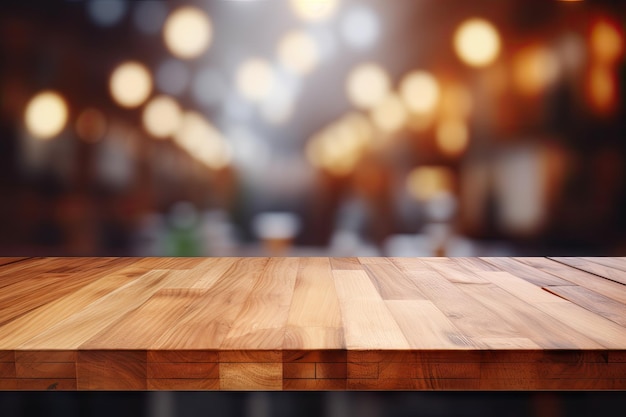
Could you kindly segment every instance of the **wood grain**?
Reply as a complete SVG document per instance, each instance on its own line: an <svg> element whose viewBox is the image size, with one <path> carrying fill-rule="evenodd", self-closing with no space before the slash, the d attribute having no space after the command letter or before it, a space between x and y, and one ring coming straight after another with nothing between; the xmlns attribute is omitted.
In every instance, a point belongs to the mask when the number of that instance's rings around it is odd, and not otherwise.
<svg viewBox="0 0 626 417"><path fill-rule="evenodd" d="M626 389L626 258L357 258L0 258L0 390L57 390L427 390Z"/></svg>

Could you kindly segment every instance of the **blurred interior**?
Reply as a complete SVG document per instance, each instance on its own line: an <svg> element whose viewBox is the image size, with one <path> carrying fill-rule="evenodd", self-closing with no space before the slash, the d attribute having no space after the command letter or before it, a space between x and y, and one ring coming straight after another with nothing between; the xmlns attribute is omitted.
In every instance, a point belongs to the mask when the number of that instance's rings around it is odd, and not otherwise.
<svg viewBox="0 0 626 417"><path fill-rule="evenodd" d="M626 255L626 71L624 31L626 7L621 1L425 0L222 0L150 1L102 0L2 1L0 9L0 256L397 256Z"/></svg>

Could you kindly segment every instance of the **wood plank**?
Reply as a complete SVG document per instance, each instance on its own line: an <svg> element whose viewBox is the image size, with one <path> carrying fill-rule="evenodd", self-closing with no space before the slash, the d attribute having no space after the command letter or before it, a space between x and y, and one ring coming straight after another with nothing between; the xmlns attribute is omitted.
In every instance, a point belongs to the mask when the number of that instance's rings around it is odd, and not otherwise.
<svg viewBox="0 0 626 417"><path fill-rule="evenodd" d="M554 285L558 285L562 286L571 284L568 281L536 269L510 258L501 258L490 257L486 258L480 258L480 259L497 267L502 271L508 272L533 284L542 287Z"/></svg>
<svg viewBox="0 0 626 417"><path fill-rule="evenodd" d="M69 350L76 349L99 332L111 325L119 319L142 304L164 285L168 282L168 272L155 270L144 274L141 278L105 295L85 308L61 321L14 348L25 349L50 349ZM11 341L9 337L3 345L12 346Z"/></svg>
<svg viewBox="0 0 626 417"><path fill-rule="evenodd" d="M492 379L587 379L607 379L623 377L626 375L626 364L590 363L553 363L549 364L543 363L484 363L480 365L481 378Z"/></svg>
<svg viewBox="0 0 626 417"><path fill-rule="evenodd" d="M147 378L152 379L219 379L219 368L218 363L196 363L192 362L178 363L160 363L148 362L147 367Z"/></svg>
<svg viewBox="0 0 626 417"><path fill-rule="evenodd" d="M245 261L239 260L209 288L204 297L198 298L179 320L169 328L165 330L152 347L158 349L219 349L238 314L268 262L268 258L251 258Z"/></svg>
<svg viewBox="0 0 626 417"><path fill-rule="evenodd" d="M285 330L283 349L341 349L345 348L345 341L343 328L339 327L306 327L288 326ZM339 309L339 304L336 308Z"/></svg>
<svg viewBox="0 0 626 417"><path fill-rule="evenodd" d="M434 271L416 272L409 270L410 266L405 268L406 262L399 260L394 261L401 270L406 271L415 284L435 305L438 309L442 311L451 322L466 335L474 337L494 338L503 337L519 337L519 332L504 321L495 313L476 300L462 292L458 287Z"/></svg>
<svg viewBox="0 0 626 417"><path fill-rule="evenodd" d="M610 280L600 279L595 275L547 258L514 258L517 260L542 271L547 272L572 283L581 286L624 304L626 304L626 291L622 284Z"/></svg>
<svg viewBox="0 0 626 417"><path fill-rule="evenodd" d="M364 266L365 271L376 288L382 299L387 300L425 300L426 298L423 293L419 290L409 278L405 277L403 272L396 268L390 261L382 262L378 264L369 264Z"/></svg>
<svg viewBox="0 0 626 417"><path fill-rule="evenodd" d="M242 308L236 319L232 322L231 327L221 345L221 349L243 349L253 346L257 349L278 349L282 347L284 342L285 330L298 270L299 258L272 258L266 265L265 269L256 282L250 294L243 303Z"/></svg>
<svg viewBox="0 0 626 417"><path fill-rule="evenodd" d="M537 305L530 305L501 288L496 286L459 285L460 290L467 295L481 303L499 316L499 321L504 322L517 329L512 338L528 338L543 348L548 349L601 349L602 345L588 337L583 333L576 331L567 325L541 310ZM487 345L486 348L495 349L496 347Z"/></svg>
<svg viewBox="0 0 626 417"><path fill-rule="evenodd" d="M206 258L200 257L151 257L147 258L138 258L137 262L134 266L141 267L145 267L153 270L157 269L164 270L183 270L194 269L206 261Z"/></svg>
<svg viewBox="0 0 626 417"><path fill-rule="evenodd" d="M411 348L416 349L466 349L475 347L471 340L462 333L431 301L423 300L392 300L384 302L391 312L394 318L399 325Z"/></svg>
<svg viewBox="0 0 626 417"><path fill-rule="evenodd" d="M343 319L344 333L347 349L387 349L391 348L406 349L409 345L401 330L365 272L361 271L333 271L334 280L338 296Z"/></svg>
<svg viewBox="0 0 626 417"><path fill-rule="evenodd" d="M626 272L626 258L610 257L581 257L580 259L600 264L608 267Z"/></svg>
<svg viewBox="0 0 626 417"><path fill-rule="evenodd" d="M0 267L3 267L7 265L27 260L32 258L26 257L1 257L0 260Z"/></svg>
<svg viewBox="0 0 626 417"><path fill-rule="evenodd" d="M66 379L76 379L76 364L72 362L52 363L39 363L17 362L15 366L16 378L23 378Z"/></svg>
<svg viewBox="0 0 626 417"><path fill-rule="evenodd" d="M421 261L428 267L439 273L452 283L488 284L489 281L480 276L480 272L474 272L470 269L466 268L455 260L448 258L426 258Z"/></svg>
<svg viewBox="0 0 626 417"><path fill-rule="evenodd" d="M23 343L71 316L80 312L91 304L113 292L124 287L146 273L147 269L130 266L121 269L105 276L73 292L44 305L0 327L0 346L17 346Z"/></svg>
<svg viewBox="0 0 626 417"><path fill-rule="evenodd" d="M147 372L146 355L146 351L103 351L79 351L76 366L76 381L77 389L82 390L143 390L147 389L146 376Z"/></svg>
<svg viewBox="0 0 626 417"><path fill-rule="evenodd" d="M330 258L331 266L333 270L359 270L363 269L363 265L359 261L358 257L347 257L343 258L334 257Z"/></svg>
<svg viewBox="0 0 626 417"><path fill-rule="evenodd" d="M449 378L455 378L478 379L481 375L481 363L476 362L458 363L448 363L444 362L434 363L411 363L389 362L379 363L378 375L380 379L402 379L406 378L417 379L425 379L438 378L442 379Z"/></svg>
<svg viewBox="0 0 626 417"><path fill-rule="evenodd" d="M220 365L220 388L224 390L281 390L283 383L282 376L283 372L282 367L282 363L224 363Z"/></svg>
<svg viewBox="0 0 626 417"><path fill-rule="evenodd" d="M126 314L111 325L104 329L81 346L84 349L97 349L105 347L109 349L143 349L148 350L153 347L160 337L179 322L188 309L205 300L209 294L209 289L185 288L162 288L154 293L148 300L136 309ZM169 272L173 274L181 271Z"/></svg>
<svg viewBox="0 0 626 417"><path fill-rule="evenodd" d="M341 328L341 313L339 307L339 303L328 258L302 258L300 262L295 284L290 311L288 316L287 325L296 333L298 328L327 328L332 334ZM312 348L325 347L332 348L336 346L333 340L328 346L321 340ZM299 347L305 349L310 346L304 345ZM289 348L299 348L293 346Z"/></svg>
<svg viewBox="0 0 626 417"><path fill-rule="evenodd" d="M219 390L220 386L220 379L182 379L179 378L175 379L147 379L147 390L174 390L178 391L197 390Z"/></svg>
<svg viewBox="0 0 626 417"><path fill-rule="evenodd" d="M618 349L626 346L626 328L623 327L605 318L572 303L541 303L536 306L546 313L591 339L596 341L604 347L612 349Z"/></svg>
<svg viewBox="0 0 626 417"><path fill-rule="evenodd" d="M580 286L553 286L546 289L548 291L603 317L604 317L622 326L626 327L626 305L588 289Z"/></svg>
<svg viewBox="0 0 626 417"><path fill-rule="evenodd" d="M24 281L4 288L2 297L0 295L0 326L54 300L81 288L87 285L95 279L90 276L71 276L67 274L47 273L35 278L28 279Z"/></svg>
<svg viewBox="0 0 626 417"><path fill-rule="evenodd" d="M332 390L346 390L346 386L347 384L345 379L285 379L283 382L283 390L296 390L300 391L307 390L311 391Z"/></svg>
<svg viewBox="0 0 626 417"><path fill-rule="evenodd" d="M197 276L197 281L190 288L211 288L213 284L231 269L236 262L241 262L242 258L209 258L190 271Z"/></svg>
<svg viewBox="0 0 626 417"><path fill-rule="evenodd" d="M484 275L494 284L527 303L531 305L547 302L568 302L547 290L551 287L542 288L515 276L507 272L485 272Z"/></svg>
<svg viewBox="0 0 626 417"><path fill-rule="evenodd" d="M626 285L626 272L593 262L579 258L567 257L550 257L550 259L596 275L622 284Z"/></svg>

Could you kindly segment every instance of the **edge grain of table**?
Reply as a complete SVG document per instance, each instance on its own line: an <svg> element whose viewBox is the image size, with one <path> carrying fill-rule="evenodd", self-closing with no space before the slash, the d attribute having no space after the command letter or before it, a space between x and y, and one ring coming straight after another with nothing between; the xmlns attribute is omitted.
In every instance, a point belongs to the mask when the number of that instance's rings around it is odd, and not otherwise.
<svg viewBox="0 0 626 417"><path fill-rule="evenodd" d="M626 258L0 258L0 390L330 390L495 390L626 389Z"/></svg>

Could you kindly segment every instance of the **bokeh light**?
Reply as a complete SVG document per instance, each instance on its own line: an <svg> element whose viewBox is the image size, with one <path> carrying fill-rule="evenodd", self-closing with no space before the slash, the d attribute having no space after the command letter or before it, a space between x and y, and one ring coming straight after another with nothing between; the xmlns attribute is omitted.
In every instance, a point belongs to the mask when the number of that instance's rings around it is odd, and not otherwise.
<svg viewBox="0 0 626 417"><path fill-rule="evenodd" d="M457 119L445 119L438 123L436 131L436 140L438 148L445 154L451 156L457 156L465 151L469 142L469 130L467 125L464 121Z"/></svg>
<svg viewBox="0 0 626 417"><path fill-rule="evenodd" d="M201 10L195 7L185 6L176 10L169 15L164 25L163 32L165 43L171 53L180 58L189 59L197 57L205 51L210 45L212 38L212 25L208 16Z"/></svg>
<svg viewBox="0 0 626 417"><path fill-rule="evenodd" d="M319 132L310 139L306 147L306 156L311 165L322 169L335 176L345 176L352 172L360 159L372 143L374 136L374 128L368 118L359 113L352 112L345 115Z"/></svg>
<svg viewBox="0 0 626 417"><path fill-rule="evenodd" d="M454 47L457 54L462 61L471 66L476 67L483 67L492 63L497 57L500 51L501 45L500 37L496 29L492 24L485 20L477 18L473 18L464 22L459 26L454 35Z"/></svg>
<svg viewBox="0 0 626 417"><path fill-rule="evenodd" d="M290 0L291 7L296 16L305 21L317 22L326 21L334 15L339 5L339 0Z"/></svg>
<svg viewBox="0 0 626 417"><path fill-rule="evenodd" d="M100 110L93 108L87 108L81 112L76 121L75 126L75 131L79 138L89 143L93 143L102 139L106 132L107 126L106 116Z"/></svg>
<svg viewBox="0 0 626 417"><path fill-rule="evenodd" d="M34 96L27 104L24 116L25 125L30 134L34 137L41 139L49 139L58 135L66 125L68 117L68 110L67 105L63 97L55 91L43 91Z"/></svg>
<svg viewBox="0 0 626 417"><path fill-rule="evenodd" d="M371 111L371 117L374 124L379 130L385 133L392 133L399 130L405 126L407 119L407 112L403 102L396 94L390 94L377 104Z"/></svg>
<svg viewBox="0 0 626 417"><path fill-rule="evenodd" d="M591 30L590 43L591 50L595 58L599 61L605 63L611 63L617 60L624 53L624 36L617 23L605 18L603 18L596 21L593 25Z"/></svg>
<svg viewBox="0 0 626 417"><path fill-rule="evenodd" d="M296 84L277 79L272 90L260 103L260 111L263 118L269 123L273 125L281 125L287 122L293 113L295 106L295 100L298 88Z"/></svg>
<svg viewBox="0 0 626 417"><path fill-rule="evenodd" d="M342 37L346 44L358 50L364 50L373 46L380 36L380 22L376 13L368 7L364 5L357 5L349 9L342 20L340 29Z"/></svg>
<svg viewBox="0 0 626 417"><path fill-rule="evenodd" d="M556 81L559 75L560 67L559 62L556 56L551 50L546 47L540 46L529 46L521 51L514 57L513 68L513 78L518 90L524 94L531 95L539 94Z"/></svg>
<svg viewBox="0 0 626 417"><path fill-rule="evenodd" d="M177 59L167 59L158 65L155 76L157 88L162 92L171 95L180 96L188 86L190 77L189 70L185 63Z"/></svg>
<svg viewBox="0 0 626 417"><path fill-rule="evenodd" d="M587 85L587 94L591 105L596 112L602 114L609 114L615 109L617 102L617 85L615 76L610 69L602 65L594 65L589 71Z"/></svg>
<svg viewBox="0 0 626 417"><path fill-rule="evenodd" d="M309 73L317 66L319 59L319 52L315 39L303 31L290 31L280 41L278 48L278 57L282 65L288 70L295 74L304 75Z"/></svg>
<svg viewBox="0 0 626 417"><path fill-rule="evenodd" d="M222 102L227 96L229 88L224 76L216 70L211 68L206 68L199 71L194 78L191 91L194 99L200 104L207 106L213 106Z"/></svg>
<svg viewBox="0 0 626 417"><path fill-rule="evenodd" d="M442 90L439 111L440 115L445 118L466 118L470 116L474 104L472 96L468 88L464 85L454 81L446 83L446 84Z"/></svg>
<svg viewBox="0 0 626 417"><path fill-rule="evenodd" d="M420 166L412 170L408 175L406 181L407 190L411 196L421 201L432 199L443 193L448 193L454 190L454 174L449 167L437 166Z"/></svg>
<svg viewBox="0 0 626 417"><path fill-rule="evenodd" d="M236 73L236 86L241 95L249 100L254 102L259 101L268 96L274 86L275 80L274 71L268 62L262 59L256 58L252 58L241 64Z"/></svg>
<svg viewBox="0 0 626 417"><path fill-rule="evenodd" d="M388 95L390 90L390 78L386 71L380 66L374 63L365 63L356 67L349 73L346 85L346 92L351 103L358 108L365 109L369 109L374 107Z"/></svg>
<svg viewBox="0 0 626 417"><path fill-rule="evenodd" d="M136 3L133 15L133 20L137 28L142 32L146 34L155 34L160 32L167 17L167 8L164 2L156 1L141 1Z"/></svg>
<svg viewBox="0 0 626 417"><path fill-rule="evenodd" d="M182 113L179 105L173 98L166 96L158 96L148 102L144 109L142 119L145 130L154 137L162 139L172 135L176 132L180 123Z"/></svg>
<svg viewBox="0 0 626 417"><path fill-rule="evenodd" d="M438 83L433 75L425 71L415 71L406 75L402 80L399 87L401 96L408 110L413 113L420 114L430 113L435 109L439 101L440 91Z"/></svg>
<svg viewBox="0 0 626 417"><path fill-rule="evenodd" d="M148 70L144 65L134 61L123 63L116 67L111 76L109 86L110 92L114 100L122 107L133 108L142 104L147 98L152 90L152 79Z"/></svg>
<svg viewBox="0 0 626 417"><path fill-rule="evenodd" d="M232 152L225 142L220 132L203 116L196 112L189 111L184 113L178 128L173 137L176 144L185 150L189 155L203 163L210 168L215 169L222 169L230 163Z"/></svg>
<svg viewBox="0 0 626 417"><path fill-rule="evenodd" d="M127 4L126 0L90 0L86 5L87 11L93 22L102 27L109 27L118 23L125 15L127 8Z"/></svg>

